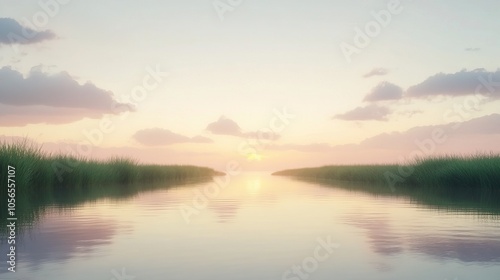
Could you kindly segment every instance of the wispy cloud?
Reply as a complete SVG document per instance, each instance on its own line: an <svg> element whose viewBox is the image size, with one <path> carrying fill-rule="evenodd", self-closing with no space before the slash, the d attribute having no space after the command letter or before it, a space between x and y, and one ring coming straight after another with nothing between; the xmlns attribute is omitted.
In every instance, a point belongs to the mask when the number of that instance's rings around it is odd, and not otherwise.
<svg viewBox="0 0 500 280"><path fill-rule="evenodd" d="M234 121L222 115L218 120L207 125L206 130L215 135L223 135L239 137L246 138L259 138L272 139L276 140L281 136L273 132L255 131L244 132L238 124Z"/></svg>
<svg viewBox="0 0 500 280"><path fill-rule="evenodd" d="M234 121L224 116L221 116L218 120L209 124L206 128L206 130L216 135L242 136L242 131L239 125Z"/></svg>
<svg viewBox="0 0 500 280"><path fill-rule="evenodd" d="M327 151L331 149L333 147L326 143L315 143L311 144L290 144L274 145L270 145L268 149L273 150L284 151L291 150L308 153L319 153Z"/></svg>
<svg viewBox="0 0 500 280"><path fill-rule="evenodd" d="M175 133L169 130L160 128L153 128L149 129L145 129L137 131L133 136L136 141L144 145L149 146L160 146L176 144L181 143L212 143L213 141L206 137L200 136L196 136L191 138L180 134Z"/></svg>
<svg viewBox="0 0 500 280"><path fill-rule="evenodd" d="M428 126L423 126L415 127L403 132L384 133L367 139L361 142L360 145L366 148L388 149L393 149L397 147L401 149L415 147L415 142L424 139L430 138L436 129L446 132L447 137L455 138L455 141L466 139L465 137L496 134L500 135L500 126L497 125L500 123L500 114L493 114L461 122L455 122L442 125ZM475 147L470 143L466 145L467 141L463 141L464 146L460 148L465 150L465 146L469 145L472 148L477 150L480 148L487 148L487 146L480 147L480 146ZM448 143L444 146L452 145Z"/></svg>
<svg viewBox="0 0 500 280"><path fill-rule="evenodd" d="M370 91L364 99L364 101L372 102L376 101L395 100L401 99L403 95L403 90L401 87L386 81L379 83L375 88L374 88Z"/></svg>
<svg viewBox="0 0 500 280"><path fill-rule="evenodd" d="M406 116L410 118L414 116L415 115L424 113L424 111L422 110L406 110L404 111L400 111L396 113L399 115Z"/></svg>
<svg viewBox="0 0 500 280"><path fill-rule="evenodd" d="M383 121L387 120L387 116L391 114L391 110L385 107L372 104L367 106L362 107L358 107L352 110L342 114L338 114L333 117L335 119L339 119L349 121L363 121L370 120Z"/></svg>
<svg viewBox="0 0 500 280"><path fill-rule="evenodd" d="M39 42L56 38L56 34L49 30L39 31L34 30L28 27L23 26L15 20L10 18L0 18L0 44L12 45L13 44L31 44Z"/></svg>
<svg viewBox="0 0 500 280"><path fill-rule="evenodd" d="M457 96L472 95L478 93L491 96L496 98L500 97L500 70L493 72L487 71L484 69L478 69L470 71L464 70L458 72L449 74L439 73L428 78L419 84L410 87L407 91L406 95L410 97L423 97L443 95L450 96ZM477 90L482 88L483 90Z"/></svg>
<svg viewBox="0 0 500 280"><path fill-rule="evenodd" d="M364 78L368 78L374 76L380 76L387 75L389 72L389 70L385 68L374 68L369 72L363 75Z"/></svg>
<svg viewBox="0 0 500 280"><path fill-rule="evenodd" d="M500 152L500 148L498 144L500 140L500 114L493 114L465 121L460 121L439 125L417 126L405 131L383 133L366 139L357 144L331 145L326 143L269 145L269 150L278 152L291 151L299 152L300 162L291 161L286 167L302 167L306 165L318 166L328 164L397 163L403 160L410 160L413 155L419 155L414 151L426 151L429 155L450 154L475 154L479 153ZM440 138L443 142L439 143L431 140L436 135L436 131L442 131Z"/></svg>
<svg viewBox="0 0 500 280"><path fill-rule="evenodd" d="M81 120L86 118L97 119L102 118L105 112L92 110L77 108L49 107L50 106L16 106L4 105L0 103L0 127L18 127L30 124L65 124ZM107 113L111 114L113 112L106 112Z"/></svg>

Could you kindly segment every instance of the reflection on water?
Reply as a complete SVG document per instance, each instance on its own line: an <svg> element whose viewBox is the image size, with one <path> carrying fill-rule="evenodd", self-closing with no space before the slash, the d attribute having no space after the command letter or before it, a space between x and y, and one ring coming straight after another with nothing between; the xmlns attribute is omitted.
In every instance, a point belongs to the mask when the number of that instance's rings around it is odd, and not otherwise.
<svg viewBox="0 0 500 280"><path fill-rule="evenodd" d="M307 275L311 279L497 279L500 274L500 233L499 206L490 201L482 205L478 200L403 192L392 193L374 186L360 186L332 183L303 181L271 176L260 173L249 173L233 177L231 183L187 224L179 211L180 206L190 204L197 190L205 186L205 182L194 182L190 184L157 186L146 192L111 191L122 194L111 199L104 195L64 199L64 194L60 194L59 202L37 208L33 224L18 235L18 266L15 274L6 271L5 265L0 273L0 279L116 279L114 272L125 270L136 279L282 279L283 273L314 254L318 238L329 237L341 246ZM6 245L3 241L1 251L5 257Z"/></svg>
<svg viewBox="0 0 500 280"><path fill-rule="evenodd" d="M208 208L208 209L212 210L217 217L217 222L224 223L229 222L236 217L237 213L239 209L239 203L237 200L225 199L226 200L218 199L220 200L215 199L210 204Z"/></svg>
<svg viewBox="0 0 500 280"><path fill-rule="evenodd" d="M467 262L496 263L500 262L500 240L498 240L498 236L487 238L489 237L471 236L469 235L462 238L450 239L443 237L419 237L412 240L413 244L413 250L433 256L439 259L452 258L457 259L463 262Z"/></svg>
<svg viewBox="0 0 500 280"><path fill-rule="evenodd" d="M21 237L20 250L25 252L18 261L34 266L45 263L58 262L63 262L75 256L85 256L90 257L94 251L111 244L115 235L120 229L124 234L126 227L122 228L112 220L103 219L97 216L89 217L76 217L75 219L70 215L63 215L61 216L57 215L49 215L43 221L43 223L35 227L28 233Z"/></svg>
<svg viewBox="0 0 500 280"><path fill-rule="evenodd" d="M116 185L99 188L83 188L72 189L60 188L56 193L35 193L30 195L16 195L16 211L17 223L20 231L31 227L39 217L49 210L62 209L70 209L77 208L82 204L96 201L100 199L107 199L119 201L127 199L141 193L173 187L177 187L209 181L209 179L198 178L189 180L175 180L159 184L141 185ZM6 234L4 229L7 222L7 207L2 207L0 213L0 240L3 241L2 237ZM152 206L148 202L147 206Z"/></svg>
<svg viewBox="0 0 500 280"><path fill-rule="evenodd" d="M385 255L391 255L401 253L403 250L403 241L399 235L392 231L390 222L387 218L381 217L370 217L367 215L351 215L345 218L346 223L360 228L364 230L369 244L374 253Z"/></svg>
<svg viewBox="0 0 500 280"><path fill-rule="evenodd" d="M412 203L421 204L428 208L450 212L461 212L459 213L469 212L474 215L490 216L488 218L499 219L500 209L500 191L479 193L464 189L438 189L434 192L430 192L419 188L406 187L402 186L395 188L391 188L386 184L366 184L355 182L346 182L330 180L318 180L306 178L293 178L296 180L325 186L329 187L342 188L351 191L369 193L379 197L403 197L407 199Z"/></svg>

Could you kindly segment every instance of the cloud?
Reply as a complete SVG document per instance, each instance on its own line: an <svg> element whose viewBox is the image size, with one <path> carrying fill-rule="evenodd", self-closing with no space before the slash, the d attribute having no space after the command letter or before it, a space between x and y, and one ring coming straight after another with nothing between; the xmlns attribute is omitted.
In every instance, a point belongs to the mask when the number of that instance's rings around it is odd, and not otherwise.
<svg viewBox="0 0 500 280"><path fill-rule="evenodd" d="M280 135L270 131L266 131L262 130L263 131L246 132L242 134L242 137L247 138L257 139L273 141L279 139L280 137Z"/></svg>
<svg viewBox="0 0 500 280"><path fill-rule="evenodd" d="M32 44L47 40L56 38L56 34L49 30L41 31L37 31L32 29L28 27L23 26L15 20L10 18L0 18L0 44L10 45L15 44Z"/></svg>
<svg viewBox="0 0 500 280"><path fill-rule="evenodd" d="M267 131L261 130L263 131L257 131L243 132L240 126L234 121L222 115L218 120L207 125L206 130L215 135L225 135L246 138L250 138L270 140L275 140L281 136L273 132Z"/></svg>
<svg viewBox="0 0 500 280"><path fill-rule="evenodd" d="M215 142L211 139L210 138L198 135L199 136L192 137L191 140L192 143L211 143Z"/></svg>
<svg viewBox="0 0 500 280"><path fill-rule="evenodd" d="M136 132L133 137L136 141L144 145L149 146L159 146L176 144L181 143L210 143L214 141L206 137L200 136L196 136L192 138L178 134L166 129L156 128L150 129L144 129Z"/></svg>
<svg viewBox="0 0 500 280"><path fill-rule="evenodd" d="M416 141L422 141L425 139L431 138L435 130L440 130L446 133L447 138L454 138L458 141L464 141L461 149L465 152L467 146L471 152L483 148L489 150L493 150L491 145L481 146L482 145L473 146L470 141L465 139L470 137L500 135L500 114L492 114L461 122L453 122L442 125L420 126L401 132L383 133L366 139L356 146L359 149L375 149L394 150L410 148L416 148ZM452 148L448 140L445 146L443 143L443 147ZM343 146L334 146L338 148ZM494 150L500 150L498 148ZM457 152L461 152L459 149Z"/></svg>
<svg viewBox="0 0 500 280"><path fill-rule="evenodd" d="M270 150L280 150L282 151L293 150L301 152L312 153L319 153L324 152L332 148L329 144L325 143L314 143L312 144L292 144L274 145L268 146L269 151Z"/></svg>
<svg viewBox="0 0 500 280"><path fill-rule="evenodd" d="M239 126L236 122L224 116L221 116L218 120L209 124L206 128L206 130L216 135L242 136L243 134L240 127Z"/></svg>
<svg viewBox="0 0 500 280"><path fill-rule="evenodd" d="M111 92L101 89L89 82L81 85L76 81L66 72L61 72L57 74L46 74L36 67L32 69L25 79L21 73L11 69L10 67L4 67L0 69L0 103L8 105L20 106L39 105L54 107L79 108L100 111L111 111L111 107L115 102Z"/></svg>
<svg viewBox="0 0 500 280"><path fill-rule="evenodd" d="M370 105L363 107L358 107L352 110L342 114L339 114L333 117L334 119L338 119L350 121L356 121L373 120L382 121L387 119L386 117L392 112L388 108L380 106L374 105Z"/></svg>
<svg viewBox="0 0 500 280"><path fill-rule="evenodd" d="M39 67L33 68L26 77L9 67L2 67L0 73L0 115L8 119L0 120L0 125L15 126L24 125L32 123L66 123L86 118L98 118L106 114L116 114L127 111L133 111L133 105L116 102L111 92L99 88L89 82L81 85L65 72L54 74L43 73Z"/></svg>
<svg viewBox="0 0 500 280"><path fill-rule="evenodd" d="M400 87L396 85L386 81L379 83L375 88L374 87L371 91L364 99L364 101L368 101L371 102L376 101L393 100L397 100L402 98L403 94L403 89Z"/></svg>
<svg viewBox="0 0 500 280"><path fill-rule="evenodd" d="M474 48L465 48L465 51L469 51L474 52L480 51L480 48L476 48L478 47Z"/></svg>
<svg viewBox="0 0 500 280"><path fill-rule="evenodd" d="M410 97L423 97L443 95L444 96L457 96L472 95L476 93L486 96L496 95L495 97L500 97L500 70L493 72L489 72L484 69L477 69L472 71L462 70L462 71L450 74L439 73L426 79L426 80L419 84L413 86L408 89L406 95Z"/></svg>
<svg viewBox="0 0 500 280"><path fill-rule="evenodd" d="M381 76L385 75L389 73L389 70L384 68L374 68L369 72L363 75L364 78L368 78L374 76Z"/></svg>
<svg viewBox="0 0 500 280"><path fill-rule="evenodd" d="M365 148L386 149L388 150L397 148L401 149L408 148L416 148L416 142L418 141L422 142L426 139L430 139L435 131L438 130L445 132L447 138L454 138L459 140L463 140L469 137L480 136L486 136L495 134L500 135L500 126L497 125L500 123L500 114L493 114L461 122L455 122L442 125L415 127L403 132L384 133L367 139L359 144ZM470 141L471 140L465 140L462 148L465 152L465 146L474 148ZM452 147L448 140L446 141L446 146ZM486 146L481 147L479 144L475 149L480 148L486 148ZM474 141L476 144L480 141Z"/></svg>
<svg viewBox="0 0 500 280"><path fill-rule="evenodd" d="M402 111L398 112L399 115L406 116L410 118L417 114L421 114L425 112L422 110L408 110L406 111Z"/></svg>
<svg viewBox="0 0 500 280"><path fill-rule="evenodd" d="M292 168L302 168L306 166L317 166L337 164L382 164L407 162L418 156L434 156L454 154L461 155L468 155L480 153L500 153L500 125L500 114L489 115L465 121L461 121L457 114L456 122L440 125L415 127L406 131L398 132L384 133L368 138L357 144L330 145L326 143L320 144L278 144L269 146L267 151L281 155L269 156L264 164L271 170L281 169ZM431 140L437 135L441 135L438 142ZM277 160L285 155L288 161Z"/></svg>
<svg viewBox="0 0 500 280"><path fill-rule="evenodd" d="M44 123L49 124L62 124L69 123L81 120L85 118L90 118L97 119L102 117L103 113L99 111L94 111L78 108L59 108L44 106L12 106L0 104L0 126L5 127L13 127L24 126L30 124L40 124Z"/></svg>

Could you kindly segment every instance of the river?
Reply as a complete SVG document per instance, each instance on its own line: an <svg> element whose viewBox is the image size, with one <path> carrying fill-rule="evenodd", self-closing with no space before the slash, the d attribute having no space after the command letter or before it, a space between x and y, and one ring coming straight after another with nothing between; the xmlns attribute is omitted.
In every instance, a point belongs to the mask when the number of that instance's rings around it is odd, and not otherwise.
<svg viewBox="0 0 500 280"><path fill-rule="evenodd" d="M17 245L16 273L9 272L3 263L0 279L47 280L67 279L140 280L169 279L189 280L206 279L214 280L321 279L400 279L431 280L500 279L500 217L498 213L472 207L440 207L438 202L426 204L411 197L350 190L345 187L273 176L265 173L243 173L232 178L227 187L207 197L200 195L211 183L195 183L148 191L120 199L105 198L69 206L52 206L45 209L31 226L18 233ZM7 251L4 242L1 254Z"/></svg>

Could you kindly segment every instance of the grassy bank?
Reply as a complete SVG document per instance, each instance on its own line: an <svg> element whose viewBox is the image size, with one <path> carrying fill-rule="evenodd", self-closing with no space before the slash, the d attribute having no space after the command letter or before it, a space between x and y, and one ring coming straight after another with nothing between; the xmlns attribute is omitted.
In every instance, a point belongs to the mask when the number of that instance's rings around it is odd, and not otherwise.
<svg viewBox="0 0 500 280"><path fill-rule="evenodd" d="M405 165L364 165L330 166L286 170L273 173L273 175L290 176L315 179L321 179L362 182L368 183L385 184L391 186L410 186L414 188L453 189L457 189L474 192L481 191L489 191L500 192L500 155L492 155L460 156L445 156L419 159Z"/></svg>
<svg viewBox="0 0 500 280"><path fill-rule="evenodd" d="M208 168L192 166L178 166L142 165L132 160L123 158L113 158L106 161L99 161L66 155L55 155L44 153L39 146L24 141L11 144L5 143L0 143L0 202L0 237L6 228L4 225L8 216L7 200L8 196L8 176L10 170L11 175L16 174L11 179L15 180L15 200L16 216L20 225L28 225L33 223L45 210L48 206L67 207L102 198L119 199L129 197L143 191L209 180L214 176L223 174Z"/></svg>
<svg viewBox="0 0 500 280"><path fill-rule="evenodd" d="M210 177L222 174L209 168L192 166L178 166L144 165L139 164L133 160L124 158L113 158L106 161L100 161L67 155L53 155L42 152L41 147L25 142L18 142L12 144L0 143L0 182L6 185L8 165L14 167L16 175L16 193L38 193L51 191L55 188L72 189L76 188L117 184L127 185L137 183L148 183L167 180L180 180L190 178ZM7 189L2 186L1 191Z"/></svg>

